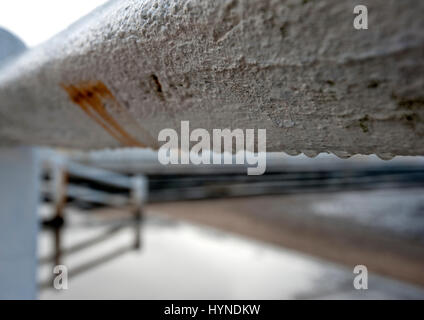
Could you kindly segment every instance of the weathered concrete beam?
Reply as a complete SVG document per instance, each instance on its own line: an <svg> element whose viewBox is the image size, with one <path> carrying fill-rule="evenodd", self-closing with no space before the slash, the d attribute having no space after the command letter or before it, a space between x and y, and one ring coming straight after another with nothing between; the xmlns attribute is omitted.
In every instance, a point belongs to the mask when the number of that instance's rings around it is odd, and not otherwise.
<svg viewBox="0 0 424 320"><path fill-rule="evenodd" d="M0 71L0 144L36 144L91 149L126 146L140 146L157 147L157 133L164 128L179 128L181 120L189 120L192 128L267 128L267 151L305 152L310 155L320 152L332 151L342 156L356 153L369 154L424 155L424 39L423 0L363 0L369 11L368 31L353 29L353 8L358 1L324 0L320 1L284 0L164 0L150 1L121 0L110 2L46 43L25 53Z"/></svg>

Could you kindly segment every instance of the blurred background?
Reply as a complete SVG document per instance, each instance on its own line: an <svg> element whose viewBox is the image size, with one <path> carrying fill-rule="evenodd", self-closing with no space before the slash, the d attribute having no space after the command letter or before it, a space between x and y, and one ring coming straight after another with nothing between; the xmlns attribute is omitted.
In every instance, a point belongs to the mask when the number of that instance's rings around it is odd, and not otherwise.
<svg viewBox="0 0 424 320"><path fill-rule="evenodd" d="M383 160L373 155L341 159L331 154L321 154L314 158L277 153L267 154L267 173L262 176L247 176L245 166L235 165L213 166L161 166L154 151L136 149L108 150L87 153L64 150L38 149L42 162L40 178L42 197L38 212L40 227L38 235L38 296L42 299L396 299L424 299L424 157L399 157ZM15 34L31 47L43 42L106 1L102 0L44 1L14 1L0 2L0 26ZM69 290L57 290L52 287L53 267L59 263L69 268ZM364 265L369 269L368 290L354 290L355 265Z"/></svg>
<svg viewBox="0 0 424 320"><path fill-rule="evenodd" d="M44 150L46 162L43 178L44 204L39 208L45 227L39 238L41 298L51 299L70 298L211 299L408 299L423 298L424 218L424 167L422 157L398 157L389 161L372 156L355 156L349 159L341 159L329 154L322 154L314 158L273 153L267 155L267 173L262 176L247 176L245 166L164 166L157 163L157 155L151 151L127 149L80 153L60 153ZM51 287L51 267L59 263L70 267L70 290L58 291ZM369 270L369 289L357 291L353 286L355 265L365 265ZM66 190L66 207L54 196L59 190ZM64 170L54 170L54 163L62 163L59 167L66 168L66 179L61 179ZM135 194L142 194L142 203L139 208L133 199ZM131 189L135 185L141 186L139 193Z"/></svg>

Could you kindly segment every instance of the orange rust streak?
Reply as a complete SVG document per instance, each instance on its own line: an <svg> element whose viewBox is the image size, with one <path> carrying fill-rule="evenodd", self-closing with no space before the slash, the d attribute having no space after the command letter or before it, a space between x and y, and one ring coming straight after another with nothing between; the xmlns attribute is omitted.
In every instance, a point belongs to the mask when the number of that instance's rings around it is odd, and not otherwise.
<svg viewBox="0 0 424 320"><path fill-rule="evenodd" d="M84 103L80 105L85 112L95 121L100 125L112 136L117 140L123 144L126 145L131 145L129 142L124 139L119 134L112 130L112 128L108 127L107 123L104 123L104 119L103 119L98 115L94 114ZM84 108L83 106L84 104Z"/></svg>
<svg viewBox="0 0 424 320"><path fill-rule="evenodd" d="M101 100L96 97L89 94L86 100L80 106L86 108L89 113L94 119L96 121L106 130L113 136L122 143L126 145L132 145L133 143L123 135L120 135L120 131L116 132L114 127L110 123L102 114L97 108L97 105L102 104Z"/></svg>
<svg viewBox="0 0 424 320"><path fill-rule="evenodd" d="M99 124L112 136L123 144L127 144L127 142L122 140L122 138L117 134L102 121L102 119L97 116L90 109L83 101L81 102L79 98L79 90L77 89L73 86L65 87L63 85L63 87L73 99L72 100L91 118Z"/></svg>
<svg viewBox="0 0 424 320"><path fill-rule="evenodd" d="M98 92L101 96L106 97L110 98L108 99L114 102L114 106L122 113L126 113L127 111L115 98L111 92L102 82L98 81L94 87L93 86L94 91ZM150 140L153 145L156 143L154 138L150 135L150 133L143 128L138 125L136 121L135 122L133 118L131 118L134 122L134 123L138 128L139 130L143 132L146 137L149 137Z"/></svg>
<svg viewBox="0 0 424 320"><path fill-rule="evenodd" d="M62 88L67 92L73 102L79 106L86 114L100 125L112 136L121 143L130 146L146 147L129 135L114 119L105 108L101 98L106 98L117 103L112 94L103 83L99 81L93 84L82 84L79 88L72 85L67 86L62 84Z"/></svg>
<svg viewBox="0 0 424 320"><path fill-rule="evenodd" d="M130 136L115 120L105 108L103 104L97 95L93 94L93 95L88 94L87 97L87 101L91 106L103 119L105 121L113 128L131 145L137 145L141 146L140 143Z"/></svg>

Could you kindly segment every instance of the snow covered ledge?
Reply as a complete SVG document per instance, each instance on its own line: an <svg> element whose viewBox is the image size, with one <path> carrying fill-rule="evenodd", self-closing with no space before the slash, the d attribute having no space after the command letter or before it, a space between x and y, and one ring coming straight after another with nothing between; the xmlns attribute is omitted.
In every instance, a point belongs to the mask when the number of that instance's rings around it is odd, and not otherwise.
<svg viewBox="0 0 424 320"><path fill-rule="evenodd" d="M142 146L158 148L157 134L164 128L179 129L181 120L188 120L193 128L267 128L267 150L312 155L326 150L342 156L376 153L388 158L392 155L424 155L424 21L422 17L424 2L411 0L361 0L360 4L368 6L368 30L356 30L353 26L355 15L352 10L359 1L341 0L306 1L302 0L117 0L108 3L44 44L27 52L0 71L0 144L30 144L95 149L107 147Z"/></svg>

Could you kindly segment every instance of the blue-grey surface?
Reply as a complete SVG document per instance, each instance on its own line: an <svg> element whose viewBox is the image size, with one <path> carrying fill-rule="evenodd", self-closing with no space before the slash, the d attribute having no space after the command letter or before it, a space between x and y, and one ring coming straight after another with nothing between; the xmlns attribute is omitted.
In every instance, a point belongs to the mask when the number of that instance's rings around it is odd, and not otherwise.
<svg viewBox="0 0 424 320"><path fill-rule="evenodd" d="M38 200L38 175L39 171L37 152L29 148L0 149L0 268L0 299L32 299L36 297L36 250L37 218L36 211Z"/></svg>
<svg viewBox="0 0 424 320"><path fill-rule="evenodd" d="M26 46L22 41L12 34L0 27L0 67L5 64L13 57L21 53L26 50Z"/></svg>

